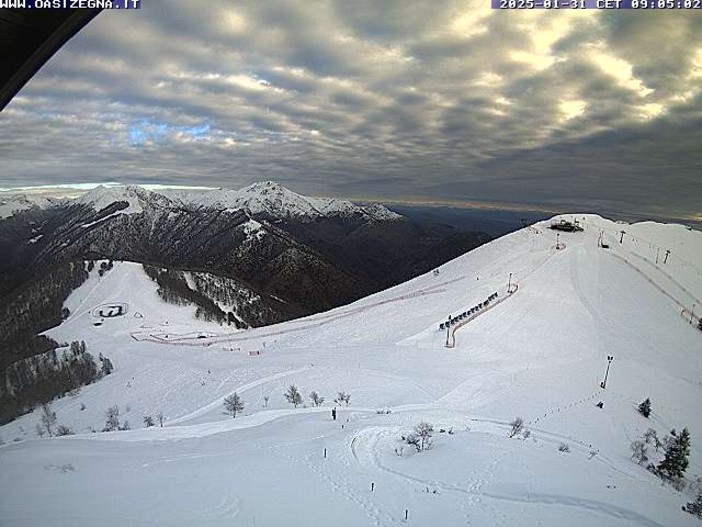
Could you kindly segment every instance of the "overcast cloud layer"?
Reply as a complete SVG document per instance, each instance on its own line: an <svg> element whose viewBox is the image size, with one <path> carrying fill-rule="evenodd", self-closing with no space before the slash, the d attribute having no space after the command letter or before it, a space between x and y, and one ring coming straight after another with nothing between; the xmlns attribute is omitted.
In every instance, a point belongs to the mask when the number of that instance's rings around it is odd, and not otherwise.
<svg viewBox="0 0 702 527"><path fill-rule="evenodd" d="M609 11L492 11L488 1L328 0L191 1L147 0L140 11L105 11L57 54L0 115L0 187L87 182L108 182L237 187L269 178L302 193L391 200L503 202L558 209L612 211L699 218L702 195L702 11L659 12Z"/></svg>

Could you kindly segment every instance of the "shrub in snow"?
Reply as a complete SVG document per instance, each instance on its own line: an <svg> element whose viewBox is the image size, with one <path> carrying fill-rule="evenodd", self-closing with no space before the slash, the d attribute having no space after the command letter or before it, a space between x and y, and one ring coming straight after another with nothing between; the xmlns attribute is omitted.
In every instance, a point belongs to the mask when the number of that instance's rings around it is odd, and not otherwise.
<svg viewBox="0 0 702 527"><path fill-rule="evenodd" d="M106 420L105 426L102 431L107 432L111 431L118 430L120 426L119 417L119 408L116 404L106 410L105 414Z"/></svg>
<svg viewBox="0 0 702 527"><path fill-rule="evenodd" d="M642 464L648 461L647 448L646 443L639 440L634 440L630 445L632 452L631 458L635 460L638 464Z"/></svg>
<svg viewBox="0 0 702 527"><path fill-rule="evenodd" d="M59 425L56 430L55 436L63 436L74 435L74 433L68 426L64 425Z"/></svg>
<svg viewBox="0 0 702 527"><path fill-rule="evenodd" d="M127 420L125 420L123 425L117 429L121 430L130 430L130 426Z"/></svg>
<svg viewBox="0 0 702 527"><path fill-rule="evenodd" d="M295 408L303 402L303 399L296 386L294 385L290 385L284 394L284 396L288 402L294 406Z"/></svg>
<svg viewBox="0 0 702 527"><path fill-rule="evenodd" d="M419 440L419 438L413 431L405 436L402 436L402 439L409 445L415 447L418 452L420 451Z"/></svg>
<svg viewBox="0 0 702 527"><path fill-rule="evenodd" d="M510 438L514 437L522 431L524 422L522 418L521 417L517 417L510 423L511 429L509 435Z"/></svg>
<svg viewBox="0 0 702 527"><path fill-rule="evenodd" d="M687 504L683 509L685 511L702 519L702 492L698 493L695 501Z"/></svg>
<svg viewBox="0 0 702 527"><path fill-rule="evenodd" d="M148 415L144 415L143 420L145 427L153 427L154 425L154 421L152 417L153 416L146 414Z"/></svg>
<svg viewBox="0 0 702 527"><path fill-rule="evenodd" d="M263 399L264 399L264 407L265 409L268 405L269 399L270 397L266 395Z"/></svg>
<svg viewBox="0 0 702 527"><path fill-rule="evenodd" d="M80 411L84 411L86 409L86 405L83 403L81 403L80 407Z"/></svg>
<svg viewBox="0 0 702 527"><path fill-rule="evenodd" d="M324 401L324 397L321 397L316 391L312 391L309 396L313 403L315 407L318 407L322 405Z"/></svg>
<svg viewBox="0 0 702 527"><path fill-rule="evenodd" d="M348 407L350 403L350 399L351 395L345 392L341 391L339 392L338 392L337 396L334 400L337 404L341 405L343 402Z"/></svg>
<svg viewBox="0 0 702 527"><path fill-rule="evenodd" d="M690 452L690 435L686 427L677 434L674 428L665 442L665 457L658 465L655 470L665 479L673 481L677 478L683 477L689 463L688 459Z"/></svg>
<svg viewBox="0 0 702 527"><path fill-rule="evenodd" d="M566 443L561 443L558 448L559 451L569 453L570 451L569 445Z"/></svg>
<svg viewBox="0 0 702 527"><path fill-rule="evenodd" d="M638 405L638 412L646 418L650 417L651 409L651 402L649 398L646 398L645 400Z"/></svg>
<svg viewBox="0 0 702 527"><path fill-rule="evenodd" d="M243 412L244 408L244 404L242 400L238 394L235 392L224 399L225 412L235 418L237 414Z"/></svg>
<svg viewBox="0 0 702 527"><path fill-rule="evenodd" d="M524 439L528 439L530 436L530 430L525 428L522 432L521 434Z"/></svg>

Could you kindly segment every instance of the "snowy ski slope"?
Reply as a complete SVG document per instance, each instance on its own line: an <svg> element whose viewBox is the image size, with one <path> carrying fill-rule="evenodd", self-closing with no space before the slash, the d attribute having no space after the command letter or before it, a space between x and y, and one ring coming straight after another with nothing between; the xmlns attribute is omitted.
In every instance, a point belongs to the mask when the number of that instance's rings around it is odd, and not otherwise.
<svg viewBox="0 0 702 527"><path fill-rule="evenodd" d="M565 249L556 250L556 234L543 222L500 238L413 280L332 311L269 327L241 332L195 320L194 308L165 305L139 264L122 262L100 279L96 273L66 301L72 317L48 333L58 340L85 339L90 352L108 355L117 369L112 375L52 404L60 423L70 425L78 436L37 440L38 410L0 428L0 525L78 525L419 525L670 526L699 524L680 509L691 497L676 491L630 460L629 444L651 426L663 437L671 428L689 427L693 446L688 475L702 474L702 334L691 322L702 298L702 234L679 226L650 223L623 225L592 215L566 215L580 220L586 231L559 235ZM461 313L496 291L502 301L455 331L455 348L445 348L446 333L437 328L449 315ZM436 433L433 449L415 455L406 445L400 457L398 437L422 419L452 433ZM306 397L314 389L327 399L322 406L290 407L281 394L293 382ZM104 426L104 410L115 403L133 430L92 434ZM235 420L223 414L222 398L236 390L247 406ZM529 439L508 438L508 422L521 415L531 432ZM351 393L351 405L339 407L339 419L332 421L330 411L337 390ZM142 415L163 411L165 427L142 429ZM127 306L123 316L96 317L95 307L116 304ZM648 396L654 405L650 420L638 415L636 405ZM609 354L614 356L606 391L600 388ZM506 293L510 272L519 289L509 297ZM597 247L600 231L610 250ZM571 452L559 452L559 444L568 443Z"/></svg>

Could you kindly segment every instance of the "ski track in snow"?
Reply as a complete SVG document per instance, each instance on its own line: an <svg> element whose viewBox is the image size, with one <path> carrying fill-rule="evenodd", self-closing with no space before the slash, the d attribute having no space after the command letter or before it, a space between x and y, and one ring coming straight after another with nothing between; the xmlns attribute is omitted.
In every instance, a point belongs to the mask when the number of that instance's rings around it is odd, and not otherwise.
<svg viewBox="0 0 702 527"><path fill-rule="evenodd" d="M283 372L265 377L238 387L212 402L188 414L169 421L169 426L185 422L201 416L222 407L222 399L231 395L236 392L241 395L245 392L261 385L293 375L308 371L311 368L305 367Z"/></svg>
<svg viewBox="0 0 702 527"><path fill-rule="evenodd" d="M480 498L486 498L490 500L511 502L530 505L536 504L585 510L617 519L626 520L637 526L660 527L664 526L635 511L597 500L585 499L566 495L529 493L521 494L506 494L494 493L482 490L485 485L492 479L496 468L499 463L499 459L493 460L488 468L466 488L455 484L448 484L439 480L429 480L410 475L383 465L378 454L378 443L382 437L390 435L396 436L398 431L395 427L388 429L381 429L377 428L367 429L355 436L351 444L352 455L360 464L368 464L377 470L391 475L407 483L439 489L445 492L455 492L469 495L468 506L466 513L466 524L470 524L469 519L469 508L478 502ZM370 439L363 437L369 435ZM356 442L358 438L362 439Z"/></svg>

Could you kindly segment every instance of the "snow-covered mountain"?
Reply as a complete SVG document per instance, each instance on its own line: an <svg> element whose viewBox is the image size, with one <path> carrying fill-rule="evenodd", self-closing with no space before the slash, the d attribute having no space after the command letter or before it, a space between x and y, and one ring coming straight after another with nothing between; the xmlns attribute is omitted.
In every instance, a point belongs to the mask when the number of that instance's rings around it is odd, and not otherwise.
<svg viewBox="0 0 702 527"><path fill-rule="evenodd" d="M15 213L20 211L27 210L32 208L45 209L65 203L66 200L58 198L21 194L14 194L0 197L0 220L9 217Z"/></svg>
<svg viewBox="0 0 702 527"><path fill-rule="evenodd" d="M137 264L118 263L104 277L92 276L66 300L72 315L48 334L59 341L84 339L90 352L108 355L116 367L112 375L52 404L60 422L79 434L62 438L36 439L39 410L1 427L0 507L3 525L121 525L147 522L163 525L358 525L693 526L700 522L680 508L691 499L690 490L678 491L632 460L630 445L652 428L662 440L671 429L688 428L693 438L687 480L702 473L702 333L696 326L702 290L702 233L675 226L646 223L630 225L578 213L584 232L556 234L545 221L491 242L410 281L330 311L276 325L241 331L196 320L192 306L173 306L160 301L156 285ZM434 425L433 448L420 452L401 440L421 420ZM92 434L104 426L106 408L118 404L120 420L129 420L131 431ZM246 407L235 419L223 413L223 398L236 392ZM104 303L128 306L122 315L95 322ZM282 396L289 385L297 385L307 404L295 408ZM164 414L164 427L142 428L143 416ZM510 438L510 422L519 415L527 431ZM652 415L645 419L635 408L647 396L652 402ZM308 395L313 389L326 399L319 407L311 404ZM333 403L340 390L351 394L350 405ZM438 328L449 316L460 319L446 332ZM648 445L650 461L657 464L663 453ZM605 390L600 386L612 356Z"/></svg>
<svg viewBox="0 0 702 527"><path fill-rule="evenodd" d="M43 276L70 262L101 259L140 262L183 271L205 272L237 281L249 290L265 299L271 309L262 310L244 323L260 325L309 314L347 303L425 271L487 240L487 236L444 227L424 227L415 225L380 205L361 206L342 200L303 197L271 181L237 190L154 192L135 186L99 187L72 201L42 208L28 206L0 222L0 300L0 314L17 309L9 295L16 296ZM15 344L15 336L36 330L16 324L16 331L0 336L0 355L6 346ZM40 315L41 320L56 319L58 311ZM50 306L58 308L58 298Z"/></svg>
<svg viewBox="0 0 702 527"><path fill-rule="evenodd" d="M122 204L126 203L126 207L120 209L117 214L127 214L140 213L152 206L157 205L161 207L170 207L174 206L174 202L167 197L159 193L147 190L135 185L109 187L99 186L87 192L75 200L77 203L89 206L96 211L100 211L116 203Z"/></svg>
<svg viewBox="0 0 702 527"><path fill-rule="evenodd" d="M265 216L271 219L278 220L312 221L322 218L360 218L373 221L389 221L398 220L402 217L379 204L368 206L357 205L349 201L332 198L316 198L303 196L283 187L276 182L266 181L253 184L239 190L220 189L203 192L177 193L179 201L185 205L194 204L204 207L228 210L243 210L253 216Z"/></svg>
<svg viewBox="0 0 702 527"><path fill-rule="evenodd" d="M141 213L149 206L172 207L179 206L221 210L229 212L242 211L251 216L262 217L275 221L298 221L305 222L328 218L337 218L381 222L401 220L402 216L389 210L381 204L358 205L350 201L333 198L307 197L287 189L272 180L252 184L239 190L219 189L204 191L163 190L159 192L147 190L135 185L106 187L100 186L86 193L75 201L78 203L88 205L98 212L115 203L127 203L118 213L122 214Z"/></svg>

